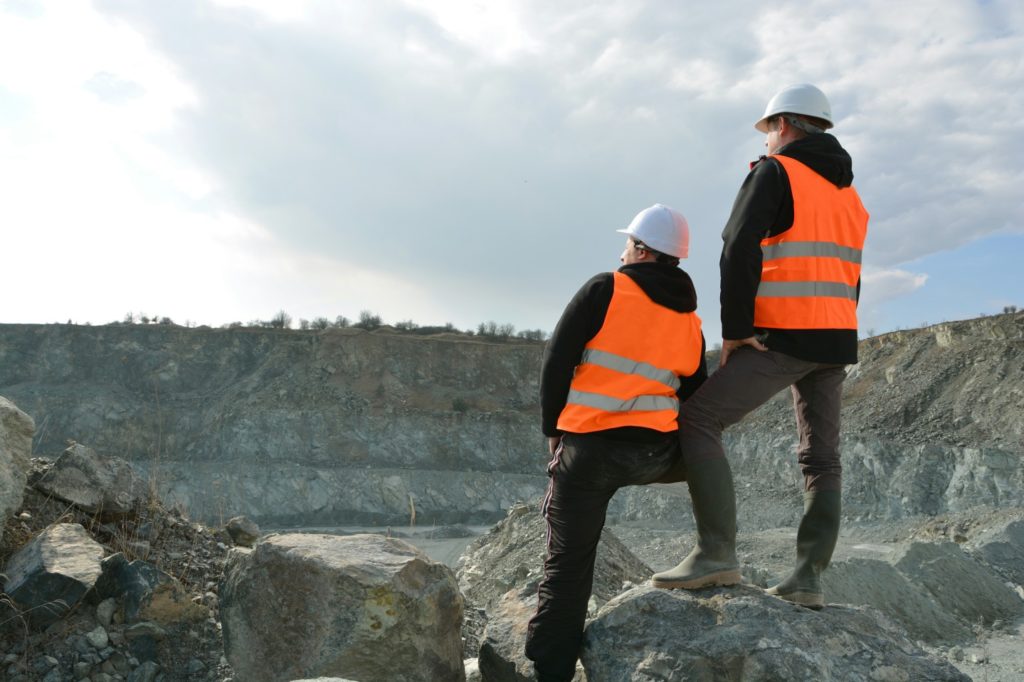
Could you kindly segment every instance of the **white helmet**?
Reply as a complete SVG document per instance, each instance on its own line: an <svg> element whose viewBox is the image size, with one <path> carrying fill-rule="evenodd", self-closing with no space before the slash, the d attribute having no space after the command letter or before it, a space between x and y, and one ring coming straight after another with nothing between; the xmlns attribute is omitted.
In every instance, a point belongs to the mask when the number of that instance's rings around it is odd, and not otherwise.
<svg viewBox="0 0 1024 682"><path fill-rule="evenodd" d="M630 236L657 251L680 259L688 257L689 237L689 226L684 216L676 210L661 204L655 204L637 214L628 227L617 231Z"/></svg>
<svg viewBox="0 0 1024 682"><path fill-rule="evenodd" d="M762 118L755 123L755 128L763 133L768 133L767 119L782 113L800 114L824 120L827 124L826 129L833 127L830 103L824 93L818 88L810 84L798 84L786 87L774 95L768 103Z"/></svg>

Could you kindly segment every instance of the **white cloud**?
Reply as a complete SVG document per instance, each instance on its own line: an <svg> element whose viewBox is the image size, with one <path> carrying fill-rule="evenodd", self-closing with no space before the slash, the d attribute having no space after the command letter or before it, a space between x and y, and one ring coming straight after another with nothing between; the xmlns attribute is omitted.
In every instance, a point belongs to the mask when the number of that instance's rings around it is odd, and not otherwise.
<svg viewBox="0 0 1024 682"><path fill-rule="evenodd" d="M643 207L660 200L684 211L694 229L693 253L686 266L696 280L710 337L716 336L718 236L748 162L764 149L752 126L770 93L789 82L816 81L832 97L839 138L853 153L857 186L872 216L865 280L866 303L880 306L925 284L907 263L993 233L1024 230L1021 157L1024 141L1024 5L1014 2L802 3L547 2L502 0L496 3L413 0L357 2L214 0L168 3L98 0L95 4L47 2L45 17L4 14L0 27L0 105L0 161L0 179L15 197L0 209L25 253L42 253L54 244L125 279L146 274L121 264L155 249L201 262L190 275L197 284L149 290L147 295L205 311L221 300L225 323L270 294L251 273L262 272L281 294L278 305L296 316L351 314L366 306L396 320L428 315L463 326L505 315L518 326L551 328L569 295L594 271L614 267L620 244L612 231ZM60 276L39 291L37 306L62 305ZM123 315L125 290L111 285L92 291ZM305 313L285 296L325 306Z"/></svg>
<svg viewBox="0 0 1024 682"><path fill-rule="evenodd" d="M919 289L925 285L929 276L923 273L914 273L899 269L885 269L865 268L862 278L861 300L863 305L867 307L876 306L888 300L908 295Z"/></svg>

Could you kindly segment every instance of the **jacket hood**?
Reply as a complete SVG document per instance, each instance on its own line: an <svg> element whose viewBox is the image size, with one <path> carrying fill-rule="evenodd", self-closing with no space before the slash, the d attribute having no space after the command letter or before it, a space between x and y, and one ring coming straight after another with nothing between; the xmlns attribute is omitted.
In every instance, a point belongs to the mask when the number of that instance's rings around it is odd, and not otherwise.
<svg viewBox="0 0 1024 682"><path fill-rule="evenodd" d="M697 297L694 285L689 275L676 266L663 263L635 263L623 266L618 270L630 277L657 304L678 312L686 313L695 311L697 306Z"/></svg>
<svg viewBox="0 0 1024 682"><path fill-rule="evenodd" d="M847 151L843 148L835 137L827 133L820 133L806 136L781 148L777 153L794 159L804 164L840 188L850 187L853 181L852 160Z"/></svg>

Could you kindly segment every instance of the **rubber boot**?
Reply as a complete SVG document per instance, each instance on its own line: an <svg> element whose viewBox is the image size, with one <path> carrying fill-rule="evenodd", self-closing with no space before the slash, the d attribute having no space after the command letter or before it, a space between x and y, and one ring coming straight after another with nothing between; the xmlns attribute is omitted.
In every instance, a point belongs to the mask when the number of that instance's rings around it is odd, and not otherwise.
<svg viewBox="0 0 1024 682"><path fill-rule="evenodd" d="M783 581L765 592L796 604L816 609L822 608L825 602L819 576L829 564L837 541L841 514L841 491L812 491L805 493L805 510L797 534L797 558L795 570Z"/></svg>
<svg viewBox="0 0 1024 682"><path fill-rule="evenodd" d="M689 464L687 470L687 475L697 532L697 545L684 560L673 569L655 574L652 578L652 586L660 588L697 589L721 585L734 585L742 581L735 549L736 527L736 506L731 471L727 460L722 457Z"/></svg>

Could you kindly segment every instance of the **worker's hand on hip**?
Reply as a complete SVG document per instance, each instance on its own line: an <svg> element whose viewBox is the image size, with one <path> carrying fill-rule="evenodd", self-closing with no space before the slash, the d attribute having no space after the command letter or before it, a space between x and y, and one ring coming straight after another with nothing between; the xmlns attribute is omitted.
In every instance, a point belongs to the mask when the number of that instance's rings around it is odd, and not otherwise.
<svg viewBox="0 0 1024 682"><path fill-rule="evenodd" d="M561 436L557 436L555 437L548 437L547 441L549 453L553 457L561 441Z"/></svg>
<svg viewBox="0 0 1024 682"><path fill-rule="evenodd" d="M763 344L758 341L756 337L752 336L745 339L733 340L729 340L723 339L720 357L720 368L726 365L729 355L734 351L743 346L747 345L751 346L760 351L764 351L768 350Z"/></svg>

